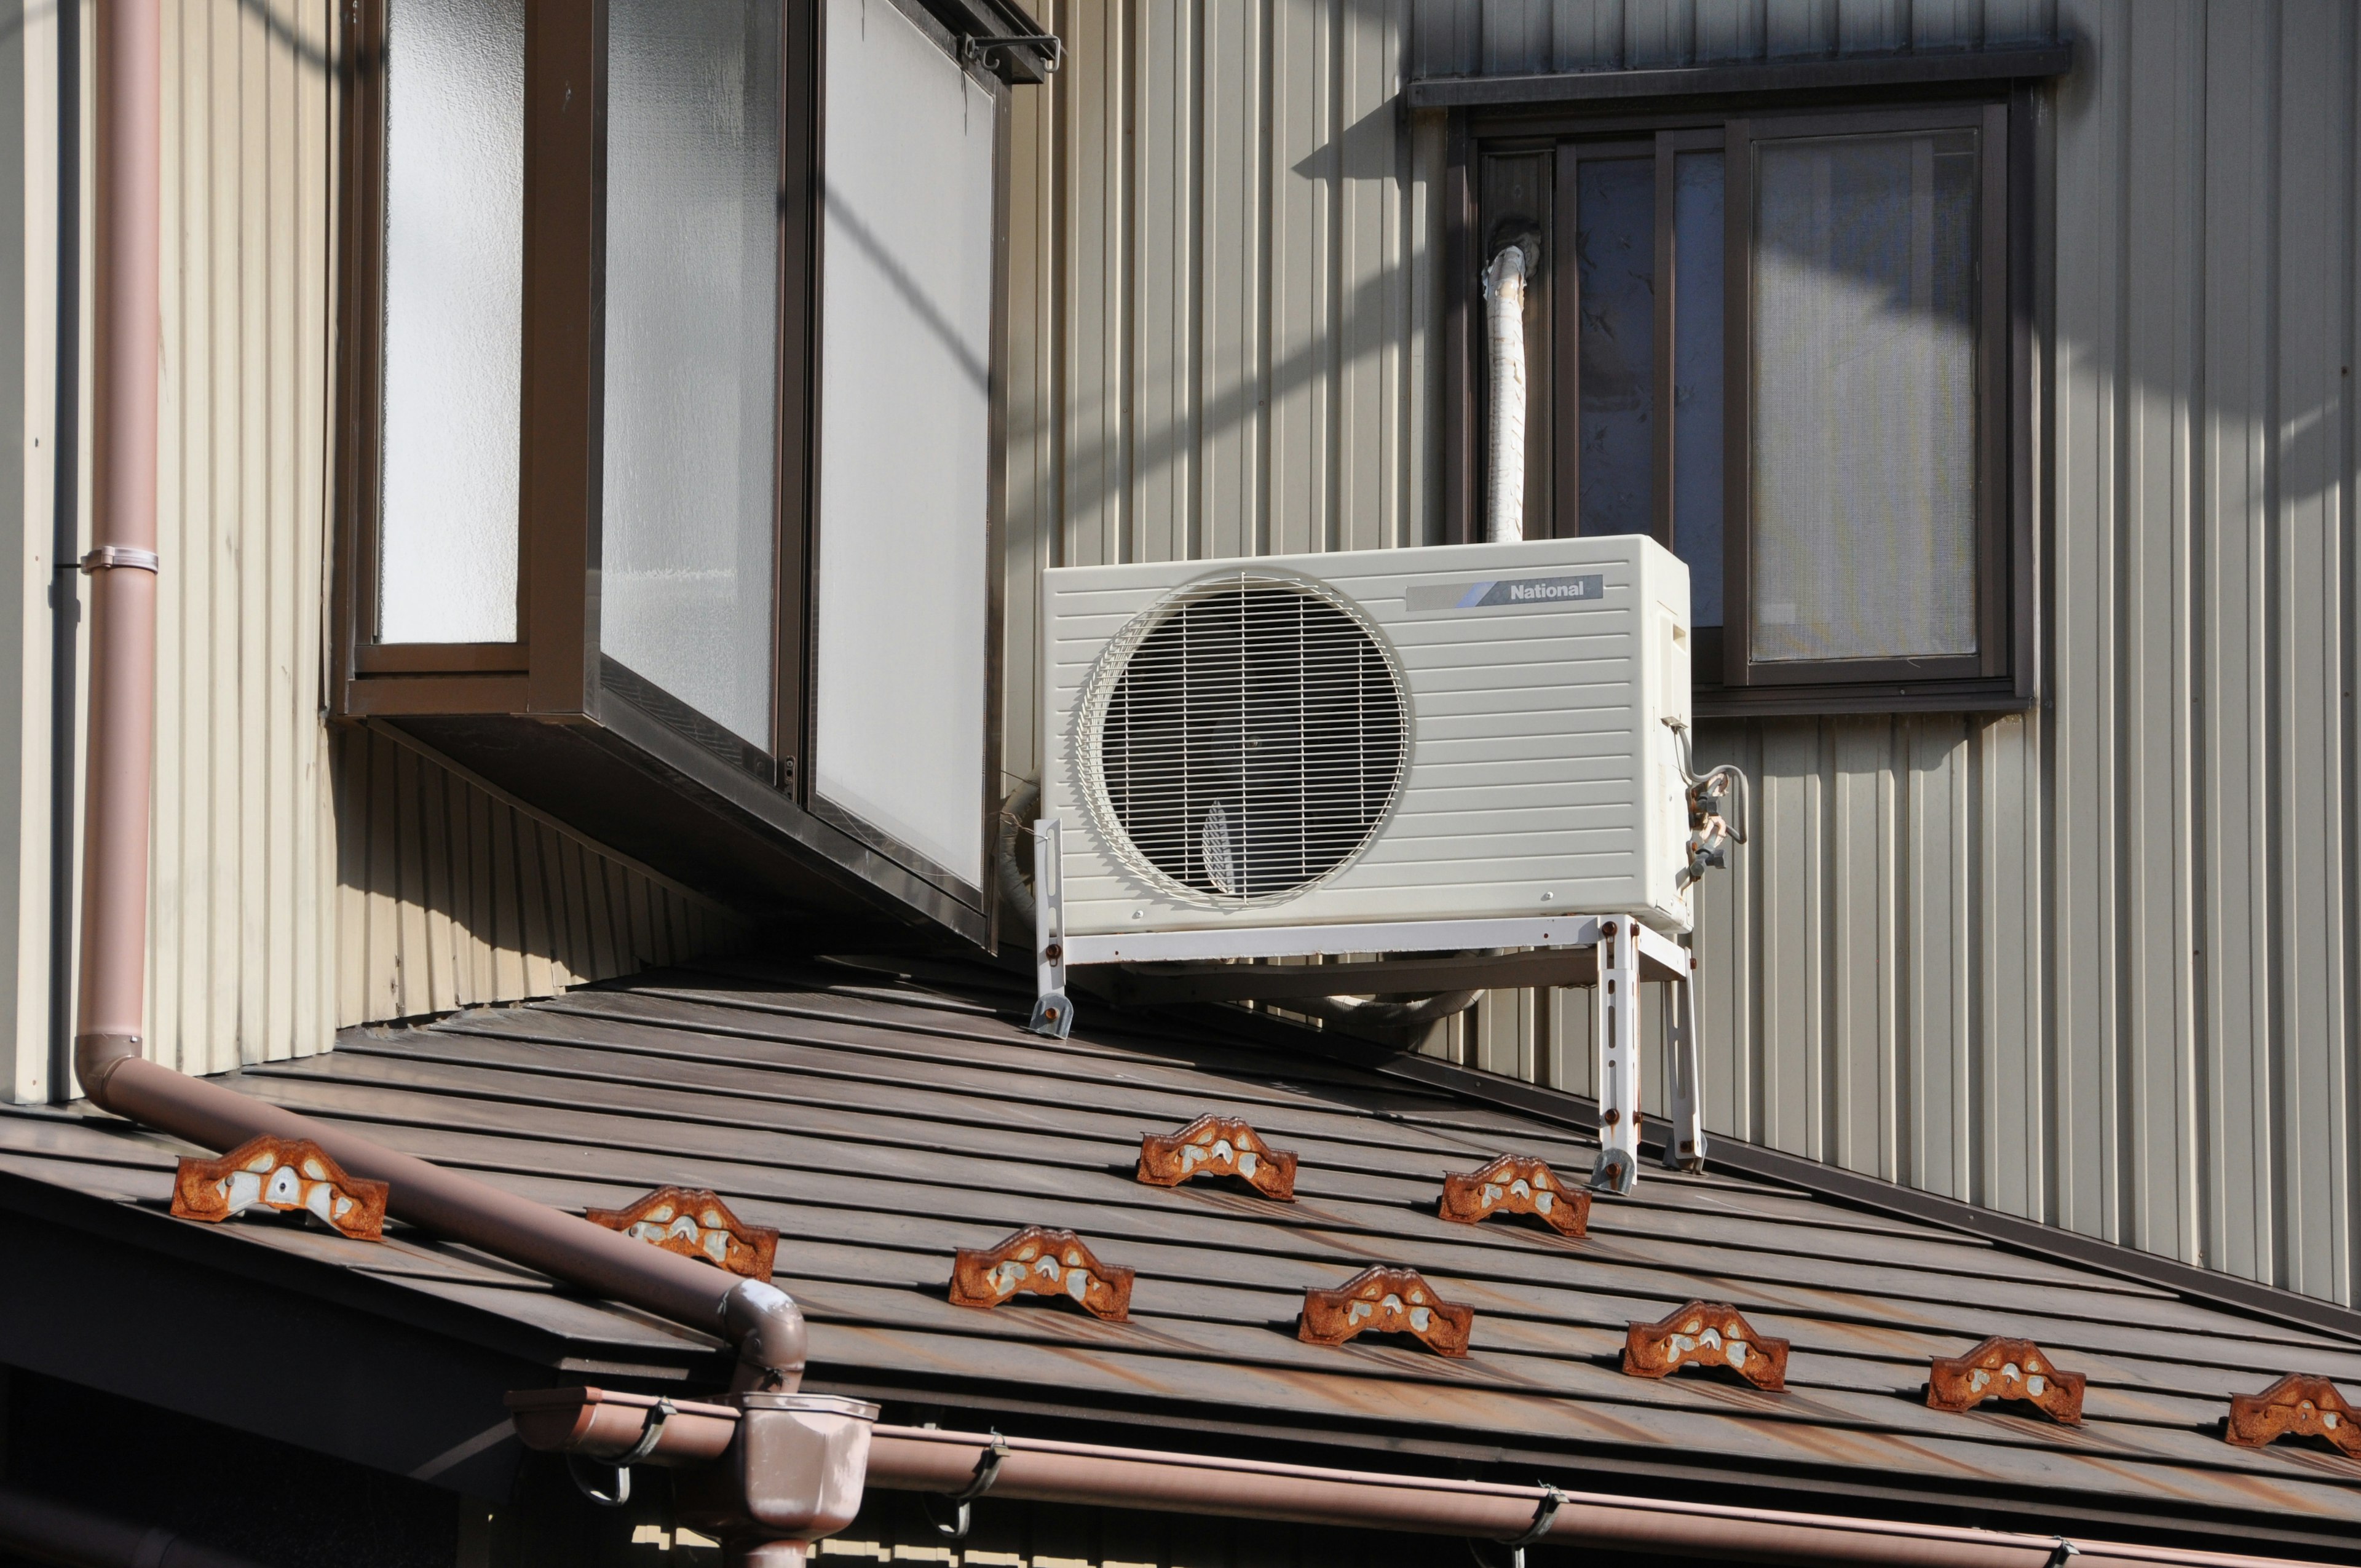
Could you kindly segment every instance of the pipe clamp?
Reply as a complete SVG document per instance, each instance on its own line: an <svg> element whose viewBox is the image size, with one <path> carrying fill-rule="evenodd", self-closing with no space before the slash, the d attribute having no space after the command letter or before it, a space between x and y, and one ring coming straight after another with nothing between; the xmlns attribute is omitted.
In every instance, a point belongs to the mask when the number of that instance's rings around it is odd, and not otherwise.
<svg viewBox="0 0 2361 1568"><path fill-rule="evenodd" d="M135 547L119 545L101 545L92 550L80 560L80 570L86 574L93 574L103 569L126 567L160 575L160 559L157 553Z"/></svg>

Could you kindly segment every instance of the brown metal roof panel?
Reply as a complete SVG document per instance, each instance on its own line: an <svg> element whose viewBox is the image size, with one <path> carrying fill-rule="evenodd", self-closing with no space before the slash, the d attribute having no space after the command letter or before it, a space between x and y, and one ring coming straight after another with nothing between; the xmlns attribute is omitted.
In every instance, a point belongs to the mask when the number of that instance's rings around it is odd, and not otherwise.
<svg viewBox="0 0 2361 1568"><path fill-rule="evenodd" d="M935 1251L1029 1221L1090 1230L1109 1239L1136 1237L1237 1251L1261 1250L1266 1229L1257 1220L1226 1211L1159 1212L1160 1203L1130 1210L1082 1200L1068 1181L1014 1182L1015 1190L879 1182L869 1174L795 1172L733 1162L686 1158L663 1149L630 1150L508 1138L494 1143L449 1130L410 1126L390 1140L423 1157L474 1167L491 1157L503 1167L540 1172L560 1201L607 1201L675 1179L713 1189L746 1206L746 1212L776 1223L795 1241L831 1238ZM1270 1244L1301 1255L1322 1255L1339 1263L1392 1249L1322 1245L1316 1228L1290 1247L1296 1232L1277 1232ZM1882 1335L1880 1349L1909 1359L1927 1354L1917 1336L1843 1324L1838 1338L1848 1343ZM1499 1226L1493 1235L1469 1232L1511 1260L1552 1239ZM1623 1303L1614 1301L1599 1319L1604 1332L1616 1329ZM1079 1184L1137 1191L1115 1177ZM959 1233L943 1227L957 1222L976 1229ZM1632 1311L1662 1305L1652 1299Z"/></svg>
<svg viewBox="0 0 2361 1568"><path fill-rule="evenodd" d="M771 1046L769 1060L737 1059L682 1050L640 1053L599 1035L630 1036L632 1027L609 1022L591 1030L486 1033L442 1030L417 1031L397 1059L576 1075L620 1085L655 1084L732 1097L785 1098L799 1102L841 1102L848 1092L883 1111L919 1115L948 1099L958 1102L964 1118L989 1120L1001 1112L1021 1118L1034 1107L1049 1113L1038 1124L1080 1136L1104 1135L1137 1145L1140 1128L1168 1131L1208 1112L1245 1119L1283 1143L1319 1139L1340 1154L1333 1162L1378 1170L1412 1168L1425 1161L1485 1158L1470 1135L1426 1135L1350 1111L1248 1102L1211 1082L1153 1090L1104 1082L1093 1085L1008 1071L976 1072L902 1061L880 1068L847 1061L841 1053L803 1047ZM682 1035L683 1043L711 1036Z"/></svg>
<svg viewBox="0 0 2361 1568"><path fill-rule="evenodd" d="M1723 1277L1686 1272L1643 1277L1611 1269L1585 1271L1587 1281L1676 1299L1695 1295L1746 1294L1759 1305L1797 1315L1832 1315L1876 1321L1974 1338L1997 1328L2037 1337L2061 1337L2052 1320L2046 1318L1994 1317L1983 1307L1971 1313L1938 1302L1932 1310L1897 1296L1881 1296L1863 1299L1841 1299L1833 1292L1757 1283L1735 1293ZM2154 1355L2211 1361L2220 1354L2214 1346L2148 1340L2145 1330L2127 1328L2120 1331L2115 1343ZM2109 1302L2091 1314L2103 1320L2121 1313L2119 1305ZM453 1108L448 1099L437 1099L428 1114L450 1115ZM1547 1276L1547 1260L1537 1260L1528 1272ZM693 1136L682 1128L670 1135L686 1140ZM2224 1320L2222 1327L2237 1327L2235 1320ZM504 1123L514 1119L511 1113L500 1118Z"/></svg>
<svg viewBox="0 0 2361 1568"><path fill-rule="evenodd" d="M664 1031L708 1032L722 1037L833 1047L882 1061L928 1061L988 1068L999 1066L1082 1081L1113 1076L1145 1087L1217 1076L1245 1094L1280 1101L1306 1099L1309 1083L1402 1113L1464 1114L1466 1110L1445 1094L1323 1063L1274 1062L1268 1055L1227 1049L1191 1053L1186 1058L1114 1046L1047 1042L1008 1024L988 1029L940 1029L920 1034L826 1008L788 1010L719 1005L670 989L579 991L529 1010L530 1017L603 1020L631 1024L660 1037ZM503 1024L529 1011L516 1008L493 1015Z"/></svg>
<svg viewBox="0 0 2361 1568"><path fill-rule="evenodd" d="M460 1015L429 1031L401 1031L358 1036L354 1043L357 1050L437 1055L431 1043L443 1034L484 1034L494 1037L543 1038L551 1020L550 1009L491 1009ZM1733 1182L1711 1184L1735 1201L1728 1207L1752 1211L1795 1203L1817 1209L1824 1225L1876 1235L1915 1235L1951 1246L1989 1248L1989 1244L1931 1226L1914 1226L1839 1210L1803 1194L1773 1192L1759 1184ZM1503 1127L1519 1131L1527 1143L1555 1143L1561 1151L1595 1149L1595 1143L1510 1117L1497 1117ZM583 1008L640 1000L630 992L588 991L574 993L549 1007ZM1176 1091L1202 1096L1209 1089L1202 1075L1185 1074L1176 1080ZM1636 1201L1650 1207L1667 1207L1655 1187L1643 1190ZM645 1032L625 1027L613 1032L612 1039L644 1038ZM1214 1090L1239 1098L1245 1091L1235 1080ZM1675 1184L1682 1192L1693 1192L1708 1185L1693 1179ZM1023 1060L1028 1047L1016 1045L1007 1048L1011 1060ZM1103 1081L1104 1070L1075 1076L1079 1082ZM2088 1273L2059 1268L2054 1277L2089 1278ZM2040 1259L2012 1258L2018 1266L2048 1267ZM2124 1280L2115 1284L2125 1290L2153 1290ZM519 1020L542 1020L531 1029L517 1024ZM643 1045L636 1047L661 1056L666 1051ZM1424 1119L1413 1114L1405 1119L1417 1125ZM923 1052L913 1052L912 1060L928 1059ZM1035 1091L1011 1089L1005 1092L1030 1094Z"/></svg>
<svg viewBox="0 0 2361 1568"><path fill-rule="evenodd" d="M1868 1292L1884 1292L1894 1299L1929 1299L1933 1301L1948 1301L1966 1294L1980 1294L2003 1307L2009 1303L2009 1284L1977 1279L1974 1293L1966 1288L1970 1275L1958 1275L1955 1289L1930 1289L1946 1282L1946 1275L1935 1275L1925 1270L1897 1270L1835 1261L1801 1266L1777 1254L1739 1254L1723 1248L1716 1256L1725 1256L1741 1268L1730 1268L1728 1273L1702 1278L1685 1274L1682 1284L1664 1288L1673 1294L1704 1288L1707 1294L1726 1294L1730 1288L1730 1280L1795 1280L1803 1273L1831 1273L1838 1276L1828 1285ZM398 1072L394 1075L425 1086L442 1086L445 1089L462 1089L472 1084L499 1091L501 1077L486 1069L462 1069L456 1078L421 1068L413 1072ZM1589 1260L1595 1266L1608 1266L1608 1281L1620 1276L1618 1250L1644 1249L1643 1242L1614 1242L1606 1231L1604 1220L1598 1236L1598 1245ZM975 1157L991 1157L1000 1138L991 1135L982 1148L970 1144L953 1154ZM2110 1301L2098 1310L2109 1318L2125 1313L2141 1313L2142 1307ZM1076 1160L1080 1169L1105 1176L1105 1162L1083 1155ZM1539 1258L1531 1265L1521 1264L1521 1270L1548 1277L1554 1271L1546 1258ZM2175 1307L2164 1310L2169 1318L2184 1318L2191 1327L2232 1327L2228 1325L2200 1325L2185 1310ZM2030 1306L2040 1292L2034 1287L2016 1287L2029 1294L2018 1306ZM1450 1249L1459 1243L1460 1233L1448 1242L1426 1242L1429 1247ZM1301 1208L1283 1219L1312 1219L1312 1212ZM955 1134L944 1130L944 1142L960 1143ZM1128 1149L1128 1143L1111 1143L1110 1151ZM1417 1229L1417 1221L1402 1215L1406 1224ZM1626 1284L1637 1289L1646 1286L1635 1280ZM1786 1306L1795 1306L1792 1299L1779 1299ZM1034 1146L1034 1156L1045 1151ZM1079 1218L1073 1223L1090 1223ZM1123 1159L1116 1155L1116 1168ZM1503 1248L1500 1256L1510 1256ZM1609 1209L1602 1213L1616 1213Z"/></svg>
<svg viewBox="0 0 2361 1568"><path fill-rule="evenodd" d="M1636 1266L1599 1255L1576 1258L1539 1248L1522 1256L1494 1248L1477 1255L1454 1234L1430 1239L1416 1233L1443 1231L1441 1223L1406 1214L1401 1244L1362 1247L1331 1235L1339 1255L1367 1259L1415 1245L1422 1259L1470 1259L1471 1270L1506 1261L1524 1280L1551 1281L1667 1300L1741 1296L1761 1309L1800 1317L1832 1317L1960 1335L1971 1343L1990 1332L2092 1343L2060 1318L2037 1311L2045 1295L2052 1307L2073 1300L2052 1290L2028 1291L2033 1299L2011 1302L2011 1288L1997 1283L1979 1288L1972 1308L1928 1287L1924 1274L1828 1265L1816 1271L1832 1277L1830 1288L1744 1273ZM2183 1329L2152 1329L2122 1321L2143 1312L2146 1305L2103 1298L2077 1314L2110 1325L2107 1344L2154 1357L2211 1363L2223 1354L2210 1340L2244 1325L2224 1316L2193 1321L2177 1309ZM422 1068L402 1076L451 1090L490 1086L516 1097L535 1087L529 1076L510 1070ZM937 1130L950 1153L979 1160L1003 1159L1013 1136L992 1129ZM801 1106L752 1107L726 1137L759 1146L742 1121L782 1121L788 1131L807 1119ZM461 1113L448 1092L419 1106L419 1118L450 1119ZM557 1098L573 1098L581 1082L569 1080L532 1110L534 1119L549 1116ZM681 1124L656 1141L710 1144L712 1134ZM2356 1376L2361 1357L2331 1355L2324 1366L2338 1376ZM489 1125L510 1125L521 1120L514 1109L503 1107L485 1119ZM1805 1273L1767 1254L1755 1256L1783 1274ZM312 1095L272 1096L302 1108L317 1108ZM1104 1172L1108 1161L1082 1156L1071 1163ZM1750 1257L1724 1253L1698 1255L1699 1264L1725 1256L1742 1264ZM1021 1141L1026 1151L1038 1155L1041 1139L1027 1134ZM903 1140L870 1124L868 1134L898 1146ZM372 1106L380 1117L392 1113L390 1100ZM374 1077L382 1063L361 1067L361 1074ZM1604 1218L1594 1234L1605 1237ZM1191 1260L1174 1258L1176 1270Z"/></svg>
<svg viewBox="0 0 2361 1568"><path fill-rule="evenodd" d="M1578 1245L1517 1227L1447 1228L1398 1204L1326 1202L1281 1216L1346 1221L1337 1244L1304 1245L1294 1234L1325 1226L1274 1227L1269 1206L1251 1197L1201 1189L1171 1192L1142 1189L1112 1160L1107 1169L1049 1169L1027 1162L996 1165L991 1187L973 1186L973 1165L955 1156L896 1149L890 1187L862 1147L813 1139L773 1140L767 1163L681 1155L682 1131L657 1125L640 1146L505 1136L498 1159L567 1179L652 1185L675 1178L722 1191L800 1205L810 1212L906 1210L985 1223L1015 1223L1030 1215L1059 1223L1148 1234L1173 1243L1308 1254L1349 1251L1349 1237L1434 1234L1480 1257L1487 1251L1514 1261L1548 1247L1601 1259L1684 1261L1715 1241L1719 1222L1639 1212L1620 1204L1601 1211L1608 1223L1677 1226L1669 1236L1600 1233ZM412 1122L379 1129L421 1157L480 1164L488 1148L481 1135ZM2015 1260L1968 1246L1961 1254L2012 1272ZM1464 1271L1493 1273L1489 1265L1468 1264Z"/></svg>
<svg viewBox="0 0 2361 1568"><path fill-rule="evenodd" d="M1659 1381L1628 1378L1619 1369L1620 1331L1528 1323L1478 1310L1474 1357L1463 1365L1430 1367L1412 1355L1409 1366L1343 1365L1339 1374L1488 1383L1598 1402L1709 1409L1732 1403L1780 1423L1834 1424L1935 1436L1958 1433L1958 1418L1925 1408L1926 1352L1901 1362L1828 1357L1799 1365L1790 1384L1801 1397L1775 1398L1702 1375ZM1071 1312L1039 1310L1003 1313L987 1321L948 1307L936 1290L897 1278L894 1256L830 1247L836 1269L785 1282L807 1302L844 1301L846 1291L861 1292L858 1312L867 1321L939 1332L1125 1349L1145 1355L1287 1368L1327 1369L1336 1364L1295 1343L1284 1307L1298 1299L1290 1294L1199 1290L1195 1295L1241 1298L1176 1314L1157 1310L1134 1292L1132 1333L1110 1332ZM1986 1439L2047 1445L2067 1441L2136 1456L2264 1474L2285 1473L2284 1464L2251 1464L2213 1435L2227 1394L2215 1400L2182 1398L2150 1406L2151 1420L2121 1421L2121 1404L2103 1399L2092 1409L2098 1424L2079 1434L2062 1432L2046 1420L2021 1422L2002 1413Z"/></svg>
<svg viewBox="0 0 2361 1568"><path fill-rule="evenodd" d="M2361 1508L2361 1467L2289 1445L2239 1450L2214 1435L2211 1404L2304 1364L2360 1382L2361 1347L2170 1295L2148 1284L1742 1175L1651 1179L1635 1203L1599 1202L1583 1242L1502 1224L1447 1225L1433 1209L1444 1176L1511 1151L1582 1169L1592 1144L1571 1126L1288 1049L1269 1029L1165 1021L1046 1043L995 1011L1018 996L904 996L880 977L802 970L775 980L742 966L738 976L577 992L557 1005L478 1011L427 1031L368 1030L331 1057L250 1070L234 1083L566 1207L620 1204L665 1181L710 1187L749 1222L779 1227L779 1276L814 1315L817 1379L986 1405L1054 1403L1115 1419L1216 1425L1443 1453L1511 1449L1550 1464L1590 1461L1906 1496L2095 1497L2129 1515L2237 1517L2266 1531L2270 1512L2350 1528ZM340 1238L233 1223L239 1238L315 1266L370 1271L384 1288L525 1322L552 1338L686 1369L709 1354L698 1335L649 1325L445 1248L388 1243L365 1265ZM989 1247L1028 1223L1077 1231L1107 1265L1137 1269L1126 1322L1103 1322L1042 1301L974 1311L944 1299L954 1247ZM1477 1315L1466 1361L1361 1339L1335 1350L1301 1344L1293 1330L1305 1288L1333 1287L1369 1262L1408 1265ZM1736 1301L1763 1332L1794 1339L1784 1395L1695 1374L1643 1380L1620 1370L1623 1328L1691 1298ZM2030 1336L2092 1379L2079 1429L1987 1407L1956 1416L1925 1407L1925 1365L1997 1332ZM1216 1182L1154 1190L1134 1180L1140 1140L1210 1110L1236 1114L1302 1159L1291 1204ZM163 1146L54 1118L0 1116L0 1169L104 1187L118 1202L151 1204L172 1163Z"/></svg>
<svg viewBox="0 0 2361 1568"><path fill-rule="evenodd" d="M1637 1457L1730 1458L1743 1466L1836 1470L1866 1479L1899 1479L1933 1492L1974 1494L2004 1487L2138 1501L2159 1509L2272 1513L2319 1525L2361 1526L2361 1492L2301 1473L2268 1475L2183 1467L2059 1444L2021 1445L1784 1422L1725 1413L1612 1407L1529 1392L1235 1365L1213 1389L1179 1366L1115 1350L1053 1347L866 1327L849 1329L824 1321L815 1323L812 1344L834 1385L877 1389L914 1377L931 1383L984 1382L1071 1397L1085 1388L1178 1406L1214 1403L1246 1421L1302 1431L1307 1422L1394 1428L1411 1446L1462 1436L1510 1442L1525 1453L1618 1453ZM860 1382L852 1369L873 1368L886 1382Z"/></svg>
<svg viewBox="0 0 2361 1568"><path fill-rule="evenodd" d="M391 1231L382 1242L356 1241L280 1215L235 1218L214 1232L225 1245L259 1247L445 1296L572 1340L635 1348L717 1345L718 1341L619 1309L559 1295L544 1277L467 1249L425 1245ZM170 1175L28 1157L0 1151L0 1170L117 1202L160 1212L170 1200Z"/></svg>

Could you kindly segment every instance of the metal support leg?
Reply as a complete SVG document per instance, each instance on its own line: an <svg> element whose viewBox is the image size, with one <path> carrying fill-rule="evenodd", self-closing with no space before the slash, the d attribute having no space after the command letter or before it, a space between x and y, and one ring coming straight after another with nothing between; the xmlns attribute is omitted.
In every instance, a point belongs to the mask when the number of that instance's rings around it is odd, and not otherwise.
<svg viewBox="0 0 2361 1568"><path fill-rule="evenodd" d="M1672 1125L1664 1157L1666 1168L1696 1173L1704 1169L1707 1142L1701 1124L1701 1047L1698 1023L1698 978L1694 950L1683 954L1688 970L1686 978L1667 983L1672 1028L1667 1061Z"/></svg>
<svg viewBox="0 0 2361 1568"><path fill-rule="evenodd" d="M1035 822L1034 869L1035 872L1037 1001L1028 1026L1035 1033L1055 1038L1067 1038L1071 1028L1073 1008L1066 994L1066 938L1063 904L1061 823L1055 818Z"/></svg>
<svg viewBox="0 0 2361 1568"><path fill-rule="evenodd" d="M1638 1177L1641 1084L1639 1068L1639 943L1627 920L1609 920L1602 924L1600 978L1601 999L1598 1074L1601 1149L1590 1183L1593 1189L1627 1196L1635 1188Z"/></svg>

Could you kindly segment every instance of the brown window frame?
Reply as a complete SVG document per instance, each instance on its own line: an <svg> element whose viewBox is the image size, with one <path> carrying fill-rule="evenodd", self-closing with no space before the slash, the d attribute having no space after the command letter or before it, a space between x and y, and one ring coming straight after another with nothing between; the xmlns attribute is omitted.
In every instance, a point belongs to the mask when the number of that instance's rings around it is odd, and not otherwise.
<svg viewBox="0 0 2361 1568"><path fill-rule="evenodd" d="M1697 630L1695 704L1698 715L2023 710L2037 701L2037 535L2035 488L2032 212L2035 88L2023 81L1684 98L1653 110L1620 95L1590 102L1486 103L1473 80L1412 88L1476 104L1451 109L1443 193L1448 276L1444 331L1444 533L1454 543L1482 538L1487 389L1480 273L1493 216L1485 208L1490 160L1532 154L1549 161L1548 248L1529 302L1527 537L1570 536L1579 531L1580 319L1577 278L1554 258L1575 255L1576 172L1583 158L1653 156L1656 174L1653 536L1673 546L1675 465L1672 351L1676 310L1671 179L1678 152L1724 150L1723 627ZM1971 126L1979 132L1976 556L1977 653L1964 657L1766 664L1743 658L1751 626L1752 148L1790 136Z"/></svg>
<svg viewBox="0 0 2361 1568"><path fill-rule="evenodd" d="M357 0L349 11L341 226L338 509L329 624L332 718L392 724L619 848L757 913L819 920L855 940L864 916L885 932L919 916L987 947L996 938L997 898L988 862L997 824L1003 593L996 569L988 581L984 760L977 788L985 874L972 883L815 793L812 606L817 593L819 312L825 272L819 171L823 166L826 0L781 0L781 205L778 253L772 732L759 745L733 735L601 652L598 624L606 106L605 5L581 0L525 0L523 296L517 640L509 643L388 644L376 641L382 377L386 0ZM926 0L902 8L994 94L995 197L986 559L999 561L1004 530L1005 331L1011 83L1045 78L1045 56L1020 43L972 59L967 38L1038 33L1002 0Z"/></svg>

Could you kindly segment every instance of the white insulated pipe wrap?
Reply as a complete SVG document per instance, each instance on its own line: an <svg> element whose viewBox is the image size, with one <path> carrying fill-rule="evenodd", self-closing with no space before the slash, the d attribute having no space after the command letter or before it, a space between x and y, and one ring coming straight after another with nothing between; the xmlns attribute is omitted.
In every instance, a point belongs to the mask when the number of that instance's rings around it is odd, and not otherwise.
<svg viewBox="0 0 2361 1568"><path fill-rule="evenodd" d="M1527 375L1523 312L1530 261L1525 246L1514 243L1500 250L1485 271L1490 393L1490 415L1487 542L1497 543L1521 541L1526 457Z"/></svg>

